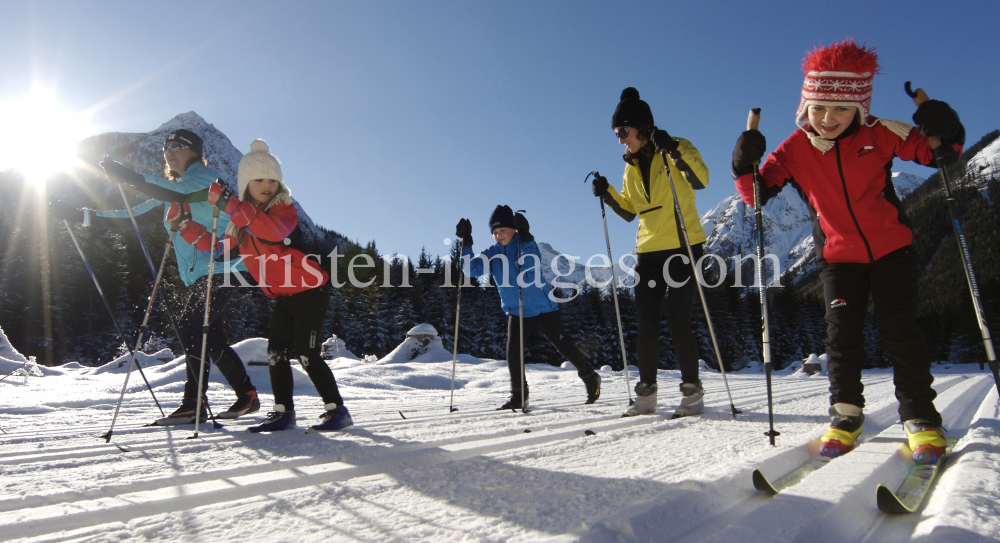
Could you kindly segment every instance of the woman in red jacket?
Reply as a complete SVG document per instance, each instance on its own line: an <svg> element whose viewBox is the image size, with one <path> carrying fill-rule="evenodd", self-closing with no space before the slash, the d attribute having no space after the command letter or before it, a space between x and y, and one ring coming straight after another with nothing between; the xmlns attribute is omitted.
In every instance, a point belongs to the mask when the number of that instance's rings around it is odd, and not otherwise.
<svg viewBox="0 0 1000 543"><path fill-rule="evenodd" d="M810 207L816 259L822 266L828 328L825 340L830 384L831 426L822 439L821 454L833 457L851 450L862 430L864 401L861 377L866 309L872 299L885 353L893 367L899 410L916 462L934 464L945 450L941 416L935 408L929 352L916 319L918 267L910 224L892 183L891 167L894 157L932 165L934 147L949 161L958 158L966 135L957 115L946 103L932 100L921 105L913 117L919 127L869 115L873 76L879 70L875 52L848 40L809 53L802 66L806 74L796 121L804 124L772 152L760 167L762 205L786 185L793 185ZM767 145L761 132L753 130L742 133L734 150L732 169L738 191L746 204L753 205L753 164L762 158Z"/></svg>
<svg viewBox="0 0 1000 543"><path fill-rule="evenodd" d="M326 286L330 276L316 260L310 259L301 251L287 244L290 235L297 228L298 218L289 190L283 183L279 160L271 154L265 140L257 139L251 145L251 152L244 156L238 167L238 197L221 184L212 184L207 200L232 218L221 243L223 247L236 246L249 272L267 296L276 300L268 338L269 371L274 397L274 408L262 424L247 429L252 433L278 431L294 427L293 381L290 359L296 357L323 398L325 411L321 423L310 427L309 432L337 431L354 425L352 419L341 397L331 369L320 355L320 333L327 311L329 296ZM202 224L184 220L183 211L176 210L174 218L179 220L179 230L183 238L205 252L209 250L210 236Z"/></svg>

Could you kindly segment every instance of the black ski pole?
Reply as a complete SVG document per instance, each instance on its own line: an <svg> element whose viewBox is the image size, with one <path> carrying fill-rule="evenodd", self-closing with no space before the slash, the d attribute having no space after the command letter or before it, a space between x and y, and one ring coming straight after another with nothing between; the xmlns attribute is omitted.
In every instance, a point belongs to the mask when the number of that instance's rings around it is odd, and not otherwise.
<svg viewBox="0 0 1000 543"><path fill-rule="evenodd" d="M766 379L769 425L769 431L765 433L769 440L771 445L775 446L775 437L781 434L774 429L772 386L772 364L769 340L769 323L765 276L763 271L765 251L765 244L762 211L761 180L758 167L759 161L755 161L753 165L754 195L754 204L758 237L757 264L757 280L760 291L761 321L762 331L762 356ZM750 110L747 122L747 130L758 130L761 108L754 108Z"/></svg>
<svg viewBox="0 0 1000 543"><path fill-rule="evenodd" d="M127 197L121 184L117 184L126 210L129 216L139 243L148 265L151 274L156 277L158 273L154 267L140 230L129 203ZM186 361L189 354L182 337L177 326L175 318L167 300L164 299L162 304L167 314L170 323ZM221 428L221 425L215 419L210 407L208 406L209 414L216 429ZM110 160L106 155L105 160ZM221 179L216 180L221 183Z"/></svg>
<svg viewBox="0 0 1000 543"><path fill-rule="evenodd" d="M617 292L617 284L614 264L614 260L612 254L604 202L603 197L600 197L600 203L610 267L610 271L612 280L612 291L616 315L616 319L619 338L624 371L626 378L627 393L629 400L629 407L636 403L631 394L631 389L627 358ZM589 179L591 175L599 176L599 172L593 171L586 176L584 183Z"/></svg>
<svg viewBox="0 0 1000 543"><path fill-rule="evenodd" d="M118 402L116 406L111 425L107 433L102 436L107 442L110 442L124 396L129 380L133 364L136 360L136 353L140 348L145 334L147 330L148 321L153 308L157 292L165 266L167 257L172 246L176 233L176 228L171 228L171 236L165 246L158 273L157 273L144 317L138 335L135 347L130 358L129 366Z"/></svg>
<svg viewBox="0 0 1000 543"><path fill-rule="evenodd" d="M960 214L950 186L950 176L947 165L940 151L941 142L938 138L930 137L936 164L939 170L953 229L957 239L965 274L971 293L973 305L989 365L994 378L998 393L1000 393L1000 364L998 364L989 328L987 324L979 290L972 264L971 255L960 221ZM925 91L919 87L914 93L911 86L911 82L907 81L905 85L905 91L913 100L918 107L929 99ZM938 140L936 147L933 140Z"/></svg>
<svg viewBox="0 0 1000 543"><path fill-rule="evenodd" d="M128 341L125 336L115 316L110 304L102 290L97 279L73 233L67 221L63 220L64 225L85 266L85 267L99 294L123 343L129 350L134 359L134 353L128 345ZM162 416L164 413L137 359L135 363Z"/></svg>
<svg viewBox="0 0 1000 543"><path fill-rule="evenodd" d="M736 409L733 400L717 339L714 331L706 298L702 286L698 266L694 258L693 251L682 211L679 202L675 184L670 173L667 152L660 152L668 175L668 180L673 197L674 209L691 264L693 276L698 291L721 374L722 374L729 399L733 418L742 411Z"/></svg>
<svg viewBox="0 0 1000 543"><path fill-rule="evenodd" d="M454 400L454 389L456 372L457 356L459 333L460 299L463 274L462 264L463 248L463 239L458 239L458 253L459 277L456 298L456 308L455 331L453 342L453 363L451 379L451 396L449 409L449 413L459 410L454 407L453 398Z"/></svg>
<svg viewBox="0 0 1000 543"><path fill-rule="evenodd" d="M140 246L144 255L151 273L155 278L158 273L154 267L144 240L125 193L121 185L117 184L127 212L129 216L138 240ZM188 353L182 337L176 324L175 318L168 302L165 298L162 304L165 310L182 352L187 357ZM105 157L106 161L110 158Z"/></svg>
<svg viewBox="0 0 1000 543"><path fill-rule="evenodd" d="M520 274L521 270L521 239L518 231L517 269L518 273L516 279L518 285L519 297L519 313L518 318L520 351L520 359L521 381L520 385L521 399L521 409L522 413L528 413L525 403L525 390L527 383L525 372L524 350L524 329L523 325L524 315L523 297ZM516 212L521 213L522 211Z"/></svg>
<svg viewBox="0 0 1000 543"><path fill-rule="evenodd" d="M212 206L213 221L209 249L209 257L208 274L206 278L206 286L205 305L199 375L198 376L198 395L196 399L196 405L195 430L194 434L187 439L197 438L199 433L200 415L203 397L207 397L207 392L202 389L204 378L205 361L207 346L207 338L209 330L209 321L210 301L215 260L214 255L217 238L217 229L219 214L219 208Z"/></svg>

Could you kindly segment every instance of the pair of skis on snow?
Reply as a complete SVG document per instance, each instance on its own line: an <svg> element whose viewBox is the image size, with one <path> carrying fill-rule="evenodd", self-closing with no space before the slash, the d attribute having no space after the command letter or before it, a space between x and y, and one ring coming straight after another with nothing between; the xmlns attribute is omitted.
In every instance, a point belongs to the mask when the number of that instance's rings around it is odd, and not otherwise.
<svg viewBox="0 0 1000 543"><path fill-rule="evenodd" d="M903 444L901 452L911 463L907 474L899 487L894 490L883 484L878 485L876 491L876 503L881 512L903 514L912 513L918 510L940 470L943 469L955 443L955 439L948 439L948 446L945 454L940 457L935 464L916 464L913 460L908 444ZM781 478L774 481L769 480L760 469L754 469L752 477L754 487L759 491L774 495L796 484L809 474L825 465L833 459L819 455L819 439L809 444L810 457L797 468Z"/></svg>

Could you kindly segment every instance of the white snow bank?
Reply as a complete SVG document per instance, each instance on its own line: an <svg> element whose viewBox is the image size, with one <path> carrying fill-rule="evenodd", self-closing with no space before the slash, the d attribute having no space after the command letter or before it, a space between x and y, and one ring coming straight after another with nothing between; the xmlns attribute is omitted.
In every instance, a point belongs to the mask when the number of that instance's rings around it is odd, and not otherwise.
<svg viewBox="0 0 1000 543"><path fill-rule="evenodd" d="M407 333L407 338L391 352L381 359L378 363L421 362L443 362L452 360L452 354L445 349L435 329L432 325L424 323L416 326Z"/></svg>
<svg viewBox="0 0 1000 543"><path fill-rule="evenodd" d="M248 338L231 346L247 367L255 365L260 365L267 366L269 360L267 352L268 339L264 338Z"/></svg>
<svg viewBox="0 0 1000 543"><path fill-rule="evenodd" d="M435 338L438 334L435 328L431 325L427 323L422 323L417 325L410 329L407 333L407 337L411 337L423 335L435 336Z"/></svg>
<svg viewBox="0 0 1000 543"><path fill-rule="evenodd" d="M822 375L827 375L827 354L818 355L811 353L807 358L797 365L791 375L808 377L815 374Z"/></svg>
<svg viewBox="0 0 1000 543"><path fill-rule="evenodd" d="M1 327L0 330L0 358L18 362L19 364L24 362L28 359L16 350L11 344Z"/></svg>
<svg viewBox="0 0 1000 543"><path fill-rule="evenodd" d="M162 349L152 354L148 354L141 352L136 353L136 358L141 366L144 368L148 366L160 365L176 359L170 349ZM131 355L126 353L101 366L94 368L91 374L114 373L123 373L128 372Z"/></svg>
<svg viewBox="0 0 1000 543"><path fill-rule="evenodd" d="M352 358L350 359L360 360L360 358L352 352L348 350L344 341L335 335L333 335L323 343L321 349L321 356L325 359Z"/></svg>

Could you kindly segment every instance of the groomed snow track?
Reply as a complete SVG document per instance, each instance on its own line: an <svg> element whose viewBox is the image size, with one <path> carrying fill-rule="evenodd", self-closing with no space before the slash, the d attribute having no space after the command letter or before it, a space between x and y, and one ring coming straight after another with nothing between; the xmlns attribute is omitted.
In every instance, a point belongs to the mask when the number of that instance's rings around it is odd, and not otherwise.
<svg viewBox="0 0 1000 543"><path fill-rule="evenodd" d="M877 483L896 484L905 473L905 460L897 453L904 439L895 411L891 372L866 373L867 421L861 444L850 454L832 461L772 498L753 489L749 474L755 466L776 477L801 463L801 449L826 428L826 377L777 376L775 380L775 425L782 433L775 448L767 444L766 396L761 374L730 374L735 405L745 412L733 422L720 375L704 374L707 412L701 417L669 420L678 398L675 372L662 372L658 415L622 419L626 403L624 375L605 372L602 399L593 406L581 405L582 387L572 372L534 372L529 366L533 413L493 412L500 394L467 386L456 393L457 412L449 414L447 390L415 390L402 400L395 392L344 387L357 427L342 434L305 435L302 430L271 435L248 435L242 431L257 420L224 421L221 430L203 424L200 439L187 440L194 427L142 428L153 413L146 396L129 393L111 445L96 437L105 432L109 411L104 403L75 410L88 416L84 424L44 429L60 413L48 410L0 418L7 435L0 435L0 539L40 541L225 540L499 541L905 541L959 535L976 542L981 534L939 524L922 512L906 516L886 516L874 507ZM948 434L960 440L923 509L947 512L952 490L970 470L997 460L996 448L975 447L1000 437L996 391L989 375L969 372L938 375L935 386ZM316 397L297 399L300 425L319 416ZM210 394L222 405L227 394L217 387Z"/></svg>

